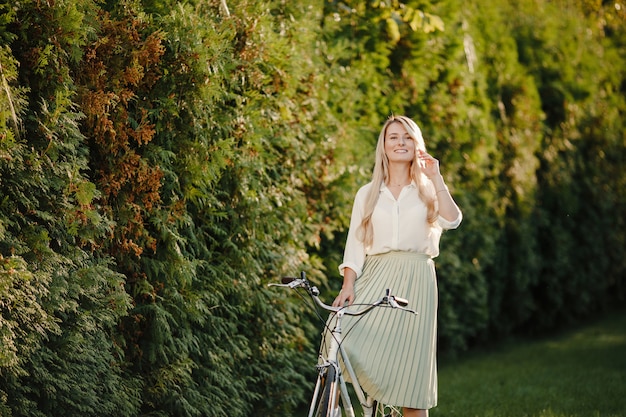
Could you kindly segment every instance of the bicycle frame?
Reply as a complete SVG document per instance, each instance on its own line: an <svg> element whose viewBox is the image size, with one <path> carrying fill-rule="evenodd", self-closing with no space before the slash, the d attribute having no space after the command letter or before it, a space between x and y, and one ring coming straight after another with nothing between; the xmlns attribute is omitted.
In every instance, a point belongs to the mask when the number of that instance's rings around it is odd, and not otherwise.
<svg viewBox="0 0 626 417"><path fill-rule="evenodd" d="M373 400L366 398L365 393L359 383L356 374L349 361L349 357L345 352L342 345L343 338L341 327L341 320L345 314L345 310L339 310L336 315L336 322L335 327L331 330L330 345L327 357L319 367L321 368L333 366L337 373L343 408L346 417L355 417L354 410L350 396L348 392L347 385L339 365L339 356L340 354L346 371L347 371L353 384L354 391L363 409L364 417L369 417L373 416ZM308 417L314 417L315 406L320 392L321 378L318 377L314 394L309 411ZM331 404L335 405L338 400L334 395L338 390L332 389Z"/></svg>
<svg viewBox="0 0 626 417"><path fill-rule="evenodd" d="M306 278L305 273L301 272L301 278L284 277L281 284L268 284L272 286L280 286L294 289L300 287L307 291L316 304L325 310L335 313L335 321L334 328L330 330L330 344L326 358L320 354L317 367L319 372L309 410L308 417L342 417L339 401L340 399L346 417L355 417L355 413L339 361L340 357L343 363L343 367L348 374L352 383L354 391L363 410L364 417L373 417L376 411L375 409L376 401L365 393L358 380L356 373L352 367L348 356L343 347L343 338L341 325L344 315L358 316L366 314L374 308L383 305L417 314L415 311L405 308L409 304L407 300L391 295L391 291L387 289L384 296L375 302L367 305L364 309L356 311L343 307L335 307L325 304L319 297L319 290L315 287L310 285ZM314 415L320 396L324 397L328 393L329 397L324 399L328 410L324 416ZM336 381L331 381L331 386L327 388L325 378L329 375L336 376Z"/></svg>

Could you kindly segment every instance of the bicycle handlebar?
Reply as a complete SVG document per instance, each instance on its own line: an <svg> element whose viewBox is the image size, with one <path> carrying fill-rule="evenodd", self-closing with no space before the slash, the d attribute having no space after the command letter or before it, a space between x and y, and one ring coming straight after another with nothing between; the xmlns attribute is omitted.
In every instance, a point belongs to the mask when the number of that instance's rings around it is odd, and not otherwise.
<svg viewBox="0 0 626 417"><path fill-rule="evenodd" d="M393 308L397 308L415 314L419 313L405 307L409 304L408 300L392 295L390 289L385 289L385 295L376 301L367 305L367 307L361 310L350 310L346 307L335 307L324 303L319 297L320 292L317 287L311 286L309 282L306 278L305 273L301 272L301 278L291 277L282 277L281 284L273 283L267 284L270 286L287 287L291 289L300 288L304 288L318 305L325 310L336 313L341 312L345 315L354 316L359 316L364 314L376 307L383 305L387 305Z"/></svg>

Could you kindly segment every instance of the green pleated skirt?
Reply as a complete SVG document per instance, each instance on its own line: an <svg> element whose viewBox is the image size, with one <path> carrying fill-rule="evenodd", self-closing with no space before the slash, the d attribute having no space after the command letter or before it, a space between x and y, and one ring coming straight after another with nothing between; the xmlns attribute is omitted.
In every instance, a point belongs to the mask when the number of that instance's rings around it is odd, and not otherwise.
<svg viewBox="0 0 626 417"><path fill-rule="evenodd" d="M342 326L344 339L343 345L364 391L378 401L395 406L422 409L429 409L437 405L436 329L437 323L438 291L434 263L429 255L397 251L366 258L362 274L355 283L355 304L372 302L380 298L388 287L392 294L409 300L408 308L417 311L417 315L390 308L377 308L362 317L343 316Z"/></svg>

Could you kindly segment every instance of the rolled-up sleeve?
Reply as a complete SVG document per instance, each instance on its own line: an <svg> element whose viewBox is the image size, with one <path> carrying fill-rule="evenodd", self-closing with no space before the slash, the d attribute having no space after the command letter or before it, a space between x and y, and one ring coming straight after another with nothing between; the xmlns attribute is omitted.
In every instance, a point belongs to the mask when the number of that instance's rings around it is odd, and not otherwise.
<svg viewBox="0 0 626 417"><path fill-rule="evenodd" d="M438 223L441 227L443 230L456 229L461 223L463 218L462 213L459 209L459 213L456 219L452 221L447 220L439 215L438 219Z"/></svg>
<svg viewBox="0 0 626 417"><path fill-rule="evenodd" d="M350 268L355 272L357 277L361 275L366 255L366 250L362 241L357 238L357 232L361 224L363 213L363 197L365 193L361 190L356 196L354 201L351 218L344 254L343 262L339 266L339 271L342 276L344 275L344 268Z"/></svg>

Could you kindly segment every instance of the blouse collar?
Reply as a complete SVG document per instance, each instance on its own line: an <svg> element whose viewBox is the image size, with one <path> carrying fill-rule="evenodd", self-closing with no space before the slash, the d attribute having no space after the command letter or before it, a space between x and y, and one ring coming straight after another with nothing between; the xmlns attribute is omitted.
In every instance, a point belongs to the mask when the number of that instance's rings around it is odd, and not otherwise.
<svg viewBox="0 0 626 417"><path fill-rule="evenodd" d="M385 190L383 189L388 188L385 182L386 181L383 181L380 186L380 191ZM413 179L410 184L407 185L408 187L415 188L417 187L415 182Z"/></svg>

